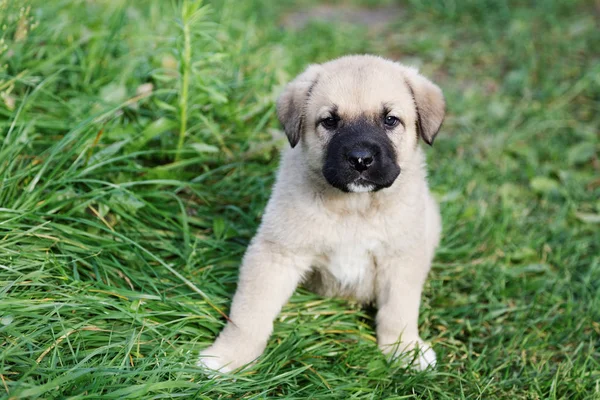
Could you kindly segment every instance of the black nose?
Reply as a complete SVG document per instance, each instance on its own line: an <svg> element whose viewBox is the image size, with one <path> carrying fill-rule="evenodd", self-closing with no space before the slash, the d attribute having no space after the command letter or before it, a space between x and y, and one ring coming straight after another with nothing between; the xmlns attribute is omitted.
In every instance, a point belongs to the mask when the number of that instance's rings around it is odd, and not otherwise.
<svg viewBox="0 0 600 400"><path fill-rule="evenodd" d="M347 156L348 161L353 168L360 172L367 170L373 163L373 154L370 150L366 149L355 149L350 151Z"/></svg>

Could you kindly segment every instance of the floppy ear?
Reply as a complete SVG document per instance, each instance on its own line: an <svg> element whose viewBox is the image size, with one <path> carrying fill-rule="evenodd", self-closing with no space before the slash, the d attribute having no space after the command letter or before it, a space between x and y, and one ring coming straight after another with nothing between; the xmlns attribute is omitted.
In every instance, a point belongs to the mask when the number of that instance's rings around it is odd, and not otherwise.
<svg viewBox="0 0 600 400"><path fill-rule="evenodd" d="M292 148L297 145L304 130L305 110L306 104L312 89L316 83L321 70L321 65L311 65L301 74L286 86L283 92L279 97L276 104L278 118L283 126L289 141Z"/></svg>
<svg viewBox="0 0 600 400"><path fill-rule="evenodd" d="M406 82L412 94L416 108L417 116L417 130L419 135L424 139L427 144L432 145L435 138L442 124L445 114L445 102L443 94L439 87L421 75L415 70L409 69L406 74Z"/></svg>

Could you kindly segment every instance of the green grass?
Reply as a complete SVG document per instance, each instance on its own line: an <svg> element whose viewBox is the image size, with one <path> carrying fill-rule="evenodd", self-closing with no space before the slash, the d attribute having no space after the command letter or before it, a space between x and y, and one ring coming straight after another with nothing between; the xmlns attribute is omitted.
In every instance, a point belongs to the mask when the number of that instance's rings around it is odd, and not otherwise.
<svg viewBox="0 0 600 400"><path fill-rule="evenodd" d="M524 1L405 1L401 15L383 32L376 33L363 26L314 22L297 32L284 29L278 24L284 14L301 6L287 2L217 0L204 8L167 1L0 1L0 384L0 398L255 398L600 399L600 71L598 5L588 1L544 1L531 8ZM300 288L275 323L275 333L258 365L232 378L207 379L195 365L198 352L210 343L222 327L234 291L239 261L259 222L277 166L278 127L272 102L283 84L310 63L356 52L375 52L417 65L444 89L450 111L435 146L428 150L431 186L441 203L445 232L424 295L420 324L423 337L432 340L440 361L436 370L417 373L386 363L375 343L372 311L335 299L323 299Z"/></svg>

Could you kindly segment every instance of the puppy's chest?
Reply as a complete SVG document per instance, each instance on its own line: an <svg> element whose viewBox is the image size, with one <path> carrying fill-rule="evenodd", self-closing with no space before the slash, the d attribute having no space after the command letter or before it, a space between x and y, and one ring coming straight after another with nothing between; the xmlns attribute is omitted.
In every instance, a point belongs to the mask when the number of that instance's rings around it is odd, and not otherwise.
<svg viewBox="0 0 600 400"><path fill-rule="evenodd" d="M339 242L335 243L321 254L318 258L316 267L329 274L337 283L340 289L353 292L356 297L370 297L374 290L376 271L376 260L383 250L384 245L381 238L374 235L364 235L358 234L345 235Z"/></svg>

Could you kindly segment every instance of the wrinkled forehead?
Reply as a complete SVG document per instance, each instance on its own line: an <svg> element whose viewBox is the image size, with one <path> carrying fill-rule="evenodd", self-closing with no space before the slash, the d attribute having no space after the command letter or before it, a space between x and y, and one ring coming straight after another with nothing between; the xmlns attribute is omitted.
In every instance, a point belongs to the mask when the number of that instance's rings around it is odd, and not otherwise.
<svg viewBox="0 0 600 400"><path fill-rule="evenodd" d="M386 66L369 68L368 64L361 66L348 66L326 70L320 76L311 93L311 109L317 114L325 112L329 109L335 109L340 117L352 118L371 114L380 115L384 109L400 114L405 117L411 116L414 111L414 100L401 70Z"/></svg>

